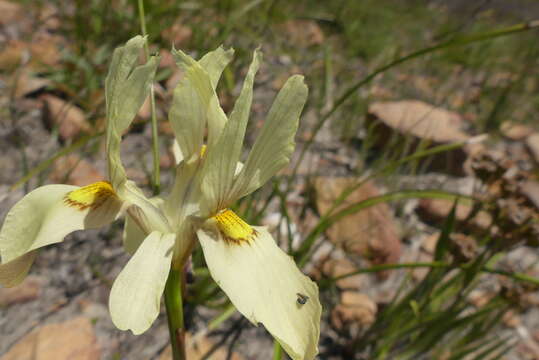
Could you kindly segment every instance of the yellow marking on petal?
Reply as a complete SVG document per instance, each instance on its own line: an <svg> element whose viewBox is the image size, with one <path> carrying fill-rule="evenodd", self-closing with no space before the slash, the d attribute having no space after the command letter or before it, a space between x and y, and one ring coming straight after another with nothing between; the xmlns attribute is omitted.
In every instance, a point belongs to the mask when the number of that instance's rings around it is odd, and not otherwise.
<svg viewBox="0 0 539 360"><path fill-rule="evenodd" d="M255 240L258 234L257 231L244 221L230 209L225 209L212 218L215 220L224 240L229 244L239 245L243 243L251 244L249 243Z"/></svg>
<svg viewBox="0 0 539 360"><path fill-rule="evenodd" d="M116 196L111 184L105 181L100 181L72 191L66 194L64 198L64 203L81 211L90 208L95 209L102 205L106 200Z"/></svg>
<svg viewBox="0 0 539 360"><path fill-rule="evenodd" d="M204 144L203 144L200 151L200 158L204 158L207 148L208 147Z"/></svg>

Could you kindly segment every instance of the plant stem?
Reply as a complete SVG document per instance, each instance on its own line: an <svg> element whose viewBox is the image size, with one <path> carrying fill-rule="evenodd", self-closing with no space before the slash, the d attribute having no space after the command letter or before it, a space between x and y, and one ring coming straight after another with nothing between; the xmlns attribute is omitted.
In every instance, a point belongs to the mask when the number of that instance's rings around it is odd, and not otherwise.
<svg viewBox="0 0 539 360"><path fill-rule="evenodd" d="M183 284L182 270L177 270L171 267L166 284L164 293L167 316L173 360L186 360L185 347L185 334L183 314L182 293L182 282Z"/></svg>
<svg viewBox="0 0 539 360"><path fill-rule="evenodd" d="M277 340L274 339L273 356L273 360L282 360L282 348Z"/></svg>
<svg viewBox="0 0 539 360"><path fill-rule="evenodd" d="M158 195L160 192L160 169L159 152L158 131L156 115L155 96L153 84L150 88L151 121L152 137L153 170L152 175L152 186L154 195ZM144 6L143 0L138 0L138 6L142 35L147 36ZM148 44L146 40L144 47L146 61L150 57Z"/></svg>

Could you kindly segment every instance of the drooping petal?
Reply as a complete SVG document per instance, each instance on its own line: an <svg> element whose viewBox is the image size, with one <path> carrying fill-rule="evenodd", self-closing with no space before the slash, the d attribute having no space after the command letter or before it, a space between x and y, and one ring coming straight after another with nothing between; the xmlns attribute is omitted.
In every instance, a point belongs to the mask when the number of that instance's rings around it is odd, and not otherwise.
<svg viewBox="0 0 539 360"><path fill-rule="evenodd" d="M189 160L191 156L199 154L203 139L204 127L208 124L208 146L216 141L226 122L227 118L219 103L212 80L217 76L217 70L225 62L216 56L209 57L205 64L212 72L212 76L203 68L201 64L180 50L174 49L172 53L179 67L184 68L184 76L175 90L175 102L172 106L169 118L185 158ZM217 61L210 66L210 60Z"/></svg>
<svg viewBox="0 0 539 360"><path fill-rule="evenodd" d="M300 115L307 98L308 91L302 76L296 75L289 78L278 94L265 121L264 125L249 155L242 172L238 176L233 188L234 198L240 198L254 191L263 185L284 166L288 163L295 146L294 137L297 130Z"/></svg>
<svg viewBox="0 0 539 360"><path fill-rule="evenodd" d="M4 264L0 264L0 285L7 287L12 287L17 285L23 281L31 267L36 256L37 252L35 251L31 251L12 260Z"/></svg>
<svg viewBox="0 0 539 360"><path fill-rule="evenodd" d="M213 228L197 230L197 235L202 246L206 262L214 279L227 295L238 310L254 324L261 323L278 341L292 359L296 360L313 359L317 354L321 308L316 284L301 272L291 258L279 248L265 227L250 227L229 210L215 217Z"/></svg>
<svg viewBox="0 0 539 360"><path fill-rule="evenodd" d="M122 204L114 192L110 184L105 182L98 182L81 188L67 185L47 185L36 189L25 196L8 212L0 233L0 253L3 263L7 263L32 250L51 244L61 242L66 235L76 230L98 228L115 220L119 214Z"/></svg>
<svg viewBox="0 0 539 360"><path fill-rule="evenodd" d="M114 282L109 299L109 307L112 320L116 327L122 330L130 330L136 335L140 334L147 330L159 315L160 301L170 268L175 234L164 234L154 231L143 241Z"/></svg>
<svg viewBox="0 0 539 360"><path fill-rule="evenodd" d="M201 188L206 198L206 200L211 206L210 212L216 209L222 209L228 207L231 201L235 201L237 199L230 199L230 191L232 187L236 168L240 157L246 128L249 116L253 95L254 78L261 62L262 54L257 50L255 50L252 61L241 91L229 119L214 147L208 149L208 153L204 166Z"/></svg>
<svg viewBox="0 0 539 360"><path fill-rule="evenodd" d="M120 159L120 143L122 133L127 129L148 95L158 63L158 57L151 57L146 64L135 67L140 51L147 40L140 36L136 36L127 42L125 46L115 49L108 74L105 83L105 93L107 109L107 127L106 131L109 177L114 189L118 189L126 180L125 172Z"/></svg>

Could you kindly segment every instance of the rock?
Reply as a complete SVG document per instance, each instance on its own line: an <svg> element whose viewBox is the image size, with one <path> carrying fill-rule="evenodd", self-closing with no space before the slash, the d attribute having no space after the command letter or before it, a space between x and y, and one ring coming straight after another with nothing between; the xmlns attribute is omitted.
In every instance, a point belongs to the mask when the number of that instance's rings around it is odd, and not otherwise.
<svg viewBox="0 0 539 360"><path fill-rule="evenodd" d="M339 329L350 333L356 335L363 329L369 326L374 322L377 312L377 305L370 297L363 293L348 291L346 291L341 294L341 302L336 306L332 312L331 317L332 324Z"/></svg>
<svg viewBox="0 0 539 360"><path fill-rule="evenodd" d="M207 337L192 336L191 334L187 333L185 338L186 346L186 359L193 360L201 360L212 348L215 344L210 341ZM209 357L213 360L243 360L243 357L234 351L228 359L228 352L226 347L221 346ZM168 346L161 354L158 360L172 360L172 351L170 346Z"/></svg>
<svg viewBox="0 0 539 360"><path fill-rule="evenodd" d="M419 202L417 212L424 221L442 224L449 214L453 206L453 201L442 199L421 199ZM492 222L492 218L488 212L484 211L479 211L465 224L483 230L488 228ZM457 221L461 223L464 223L472 213L473 209L471 205L466 204L460 201L457 207L455 216Z"/></svg>
<svg viewBox="0 0 539 360"><path fill-rule="evenodd" d="M539 164L539 133L536 132L526 138L526 144L535 161Z"/></svg>
<svg viewBox="0 0 539 360"><path fill-rule="evenodd" d="M509 121L507 121L501 124L500 130L502 135L507 138L511 140L518 141L523 140L533 132L533 129L525 125L516 123Z"/></svg>
<svg viewBox="0 0 539 360"><path fill-rule="evenodd" d="M53 95L47 94L41 96L45 106L45 110L44 114L46 123L51 127L58 126L59 132L62 139L71 139L83 132L88 132L91 130L91 126L87 121L83 111L79 108Z"/></svg>
<svg viewBox="0 0 539 360"><path fill-rule="evenodd" d="M79 186L84 186L95 182L104 180L105 176L92 164L88 161L77 156L79 155L72 154L59 158L54 162L53 169L49 176L50 182L62 183Z"/></svg>
<svg viewBox="0 0 539 360"><path fill-rule="evenodd" d="M85 317L78 317L62 323L43 325L26 335L5 354L0 359L2 360L100 360L100 351L91 321Z"/></svg>
<svg viewBox="0 0 539 360"><path fill-rule="evenodd" d="M14 287L10 288L0 288L0 307L8 306L14 304L22 303L34 300L38 298L41 292L42 279L34 276L28 276L22 283Z"/></svg>
<svg viewBox="0 0 539 360"><path fill-rule="evenodd" d="M388 205L383 203L366 208L354 214L344 217L330 227L327 233L331 242L340 247L351 256L354 254L369 258L374 264L397 263L401 254L401 244L396 225ZM313 181L316 193L316 201L319 212L323 215L330 209L336 199L344 190L357 183L359 179L351 178L318 177ZM350 194L347 198L335 211L338 211L348 206L381 194L372 182L367 182Z"/></svg>

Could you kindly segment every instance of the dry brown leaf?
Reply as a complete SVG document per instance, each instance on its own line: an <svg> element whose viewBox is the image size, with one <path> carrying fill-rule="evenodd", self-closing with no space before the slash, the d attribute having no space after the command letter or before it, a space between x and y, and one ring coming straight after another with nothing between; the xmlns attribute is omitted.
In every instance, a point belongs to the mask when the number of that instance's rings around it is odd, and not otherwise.
<svg viewBox="0 0 539 360"><path fill-rule="evenodd" d="M46 122L52 127L57 125L62 139L71 139L77 136L81 132L88 132L92 129L85 117L84 113L81 109L70 103L53 95L47 94L40 97L44 101L45 109L44 113Z"/></svg>
<svg viewBox="0 0 539 360"><path fill-rule="evenodd" d="M100 360L100 351L91 321L85 317L78 317L62 323L50 324L42 326L34 330L25 336L0 358L0 360Z"/></svg>
<svg viewBox="0 0 539 360"><path fill-rule="evenodd" d="M201 360L212 348L214 344L211 340L206 337L197 337L194 341L192 334L187 333L185 338L186 346L186 359L193 360ZM228 351L226 347L219 347L211 356L211 360L223 360L227 359ZM169 346L160 354L159 360L172 360L172 354L171 347ZM230 360L241 360L244 358L236 352L233 352L231 355Z"/></svg>
<svg viewBox="0 0 539 360"><path fill-rule="evenodd" d="M10 288L0 288L0 307L7 306L14 304L26 302L34 300L38 297L41 291L42 280L35 276L28 276L22 283L14 287Z"/></svg>
<svg viewBox="0 0 539 360"><path fill-rule="evenodd" d="M530 152L533 156L536 162L539 163L539 133L533 133L532 135L528 136L526 140L526 144Z"/></svg>
<svg viewBox="0 0 539 360"><path fill-rule="evenodd" d="M22 69L13 77L14 85L14 94L15 98L21 98L31 93L44 88L50 85L51 83L49 79L34 76L32 72L27 69Z"/></svg>
<svg viewBox="0 0 539 360"><path fill-rule="evenodd" d="M24 15L24 11L23 6L12 1L0 0L0 25L7 25L5 24L16 22L22 19Z"/></svg>
<svg viewBox="0 0 539 360"><path fill-rule="evenodd" d="M510 121L506 121L501 125L500 129L503 136L511 140L519 141L517 140L523 140L533 132L531 128L525 125L516 123Z"/></svg>
<svg viewBox="0 0 539 360"><path fill-rule="evenodd" d="M79 186L84 186L98 181L102 181L105 177L94 165L74 154L70 154L70 155L60 158L54 162L53 169L49 176L50 182L62 183Z"/></svg>
<svg viewBox="0 0 539 360"><path fill-rule="evenodd" d="M383 102L378 102L374 103L369 106L369 113L390 129L398 132L402 134L409 134L421 139L430 140L439 143L444 143L468 140L469 136L462 131L463 121L461 116L456 113L415 100L401 100L403 101Z"/></svg>
<svg viewBox="0 0 539 360"><path fill-rule="evenodd" d="M448 216L453 206L453 201L442 199L423 199L419 201L418 212L423 219L430 222L442 223ZM492 222L492 218L488 212L484 211L479 211L470 221L469 225L483 230L488 228ZM470 205L460 202L457 207L455 217L457 221L462 222L466 220L472 213L473 208Z"/></svg>
<svg viewBox="0 0 539 360"><path fill-rule="evenodd" d="M291 43L301 47L306 47L314 45L319 45L323 43L325 39L324 34L319 25L315 21L311 20L304 20L290 20L286 22L282 25L283 29L286 33L287 37Z"/></svg>
<svg viewBox="0 0 539 360"><path fill-rule="evenodd" d="M328 237L335 244L350 254L355 254L366 257L378 264L398 262L401 254L401 244L393 217L387 204L382 203L365 209L342 219L330 227L328 231ZM336 198L347 188L357 183L358 179L352 178L319 177L314 180L316 195L316 201L319 212L323 214L327 212L333 204ZM350 194L344 203L339 206L338 210L350 205L381 194L372 182L367 182Z"/></svg>
<svg viewBox="0 0 539 360"><path fill-rule="evenodd" d="M181 48L186 46L190 40L192 36L192 30L190 27L183 25L179 23L174 23L170 28L164 29L161 33L162 38L168 43L172 44L176 48Z"/></svg>
<svg viewBox="0 0 539 360"><path fill-rule="evenodd" d="M349 260L345 258L336 259L330 258L322 264L322 273L327 277L331 278L335 278L344 275L349 274L358 270L358 266ZM358 274L356 275L350 276L337 281L336 284L340 289L359 290L365 282L365 274Z"/></svg>
<svg viewBox="0 0 539 360"><path fill-rule="evenodd" d="M365 294L351 291L346 291L341 294L341 302L336 306L331 315L333 325L342 330L345 330L357 334L361 328L365 328L372 324L375 319L377 311L377 305L370 297Z"/></svg>

